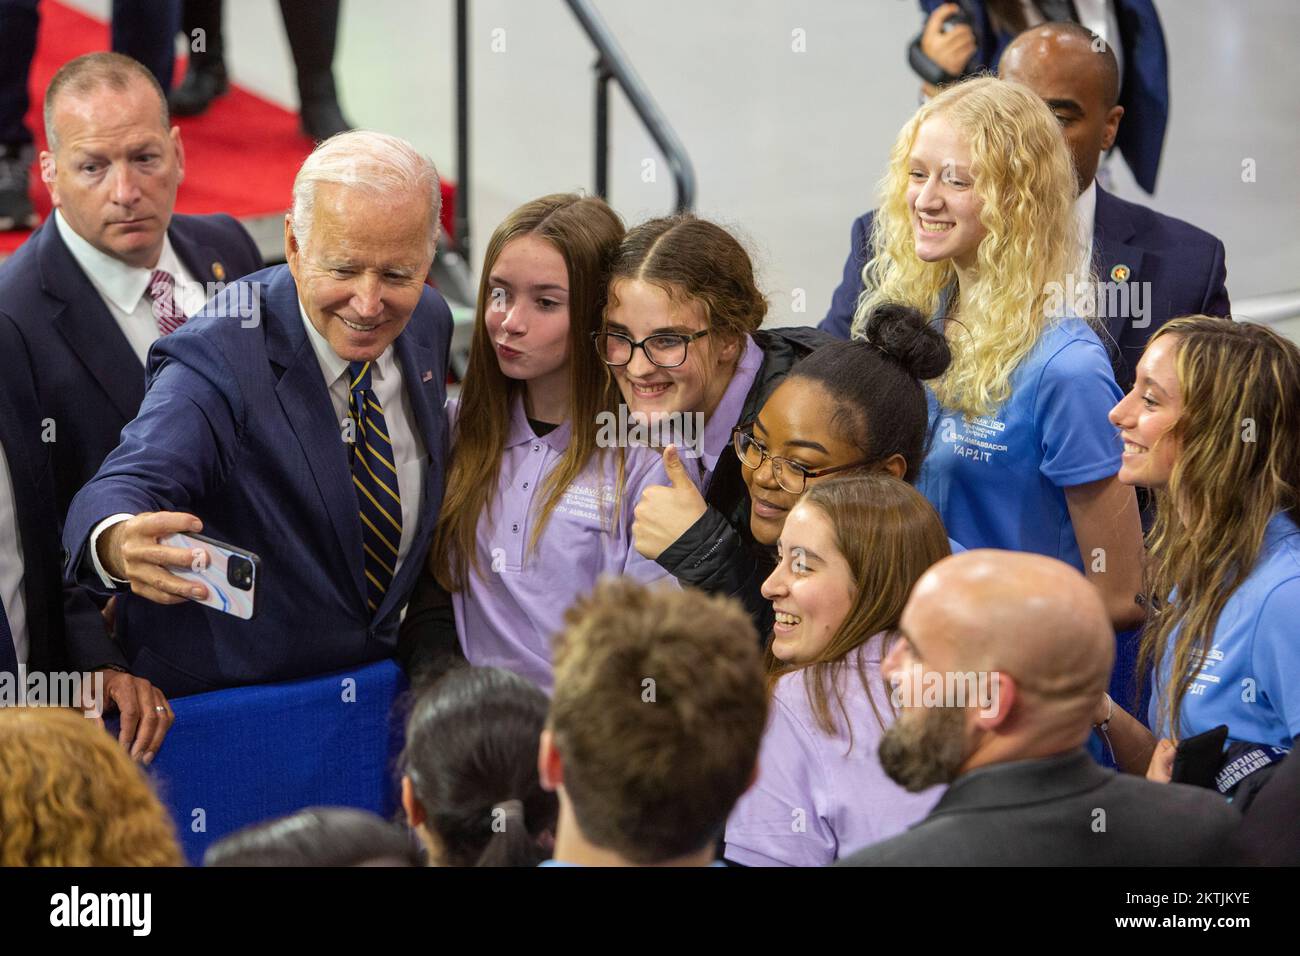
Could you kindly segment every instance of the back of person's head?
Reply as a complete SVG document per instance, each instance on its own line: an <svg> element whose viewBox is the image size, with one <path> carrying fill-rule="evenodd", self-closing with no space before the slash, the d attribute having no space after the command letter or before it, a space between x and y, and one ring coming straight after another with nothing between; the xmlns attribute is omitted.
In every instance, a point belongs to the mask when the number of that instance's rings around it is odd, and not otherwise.
<svg viewBox="0 0 1300 956"><path fill-rule="evenodd" d="M522 677L503 669L463 667L453 670L418 695L408 719L403 766L420 824L428 833L432 862L448 866L534 866L549 855L558 808L556 795L540 788L537 760L538 741L546 719L548 701L544 693Z"/></svg>
<svg viewBox="0 0 1300 956"><path fill-rule="evenodd" d="M743 245L725 228L688 212L646 221L628 231L619 248L611 270L610 307L617 304L620 283L636 279L661 288L674 302L690 301L702 304L711 336L721 341L735 340L760 328L769 306L756 284L753 265Z"/></svg>
<svg viewBox="0 0 1300 956"><path fill-rule="evenodd" d="M827 409L827 420L848 443L862 449L864 461L882 463L898 454L905 462L904 480L914 484L926 452L929 418L923 382L942 375L952 360L946 338L917 309L895 303L882 303L867 316L857 340L821 346L793 366L787 379L802 379L818 383L833 402Z"/></svg>
<svg viewBox="0 0 1300 956"><path fill-rule="evenodd" d="M529 545L534 547L564 492L599 451L597 415L616 404L616 390L592 344L592 335L599 330L607 295L610 264L625 231L620 218L602 199L574 194L551 194L526 203L511 212L490 236L484 256L468 363L455 424L454 448L433 548L433 566L440 585L453 592L463 587L471 567L477 567L476 536L480 517L495 489L509 427L511 402L522 384L503 373L487 323L488 309L503 309L503 300L494 287L493 270L504 249L515 241L531 236L553 248L563 260L567 275L568 363L568 418L573 424L572 435L560 461L549 471L539 512L532 524Z"/></svg>
<svg viewBox="0 0 1300 956"><path fill-rule="evenodd" d="M689 589L648 588L629 579L603 580L591 594L570 608L554 646L555 684L547 730L564 768L561 791L585 840L635 864L656 864L703 851L719 838L733 805L752 781L767 711L763 669L752 622L734 600Z"/></svg>
<svg viewBox="0 0 1300 956"><path fill-rule="evenodd" d="M815 716L826 733L836 732L835 710L845 713L838 671L850 653L881 632L892 637L916 580L929 568L952 552L942 521L928 500L910 485L884 472L861 472L812 484L799 501L798 509L814 509L826 518L832 533L835 550L846 560L854 592L846 614L826 645L813 659L793 665L778 660L768 648L769 689L786 673L802 669ZM881 727L887 721L876 707L874 692L867 695ZM859 667L859 676L865 681L865 672Z"/></svg>
<svg viewBox="0 0 1300 956"><path fill-rule="evenodd" d="M0 707L0 866L176 866L184 864L172 822L138 766L103 728L77 711L43 707Z"/></svg>
<svg viewBox="0 0 1300 956"><path fill-rule="evenodd" d="M158 100L158 112L161 130L165 133L170 129L170 118L166 96L154 74L141 63L130 57L120 53L100 51L79 56L62 65L52 78L45 91L43 119L51 152L59 152L58 125L54 119L60 98L67 96L80 98L105 87L117 93L123 93L134 84L143 82L155 92Z"/></svg>
<svg viewBox="0 0 1300 956"><path fill-rule="evenodd" d="M883 736L879 751L882 768L900 784L913 790L951 781L962 772L984 765L1050 756L1080 747L1090 734L1091 716L1107 686L1114 657L1114 634L1100 593L1081 573L1063 562L1037 554L980 549L945 557L917 580L899 623L904 640L897 641L881 668L893 687L899 715Z"/></svg>
<svg viewBox="0 0 1300 956"><path fill-rule="evenodd" d="M404 829L366 811L347 807L311 807L283 817L246 827L214 843L206 852L203 863L204 867L291 867L422 866L420 854L412 836Z"/></svg>
<svg viewBox="0 0 1300 956"><path fill-rule="evenodd" d="M1254 567L1269 521L1281 510L1300 523L1300 348L1267 326L1198 315L1168 321L1152 338L1149 350L1172 343L1179 395L1168 399L1181 402L1181 412L1160 441L1176 448L1167 486L1156 489L1157 517L1151 534L1145 593L1162 598L1177 589L1178 601L1155 600L1143 631L1141 665L1163 658L1177 630L1171 674L1160 704L1174 734L1178 732L1182 702L1203 654L1208 654L1221 609Z"/></svg>
<svg viewBox="0 0 1300 956"><path fill-rule="evenodd" d="M951 85L920 107L901 130L891 152L888 170L880 184L881 202L873 221L872 254L863 271L864 293L855 316L855 332L881 302L904 302L932 315L939 307L942 293L956 282L956 264L950 258L925 261L916 254L914 216L909 201L914 148L921 128L931 120L946 122L970 153L970 187L980 204L979 220L986 232L977 249L974 281L961 289L961 327L954 337L952 365L934 387L941 404L975 415L987 414L1010 395L1009 376L1034 345L1050 317L1084 301L1066 303L1067 279L1083 256L1082 239L1070 225L1077 188L1076 174L1058 122L1041 98L1021 85L986 76Z"/></svg>

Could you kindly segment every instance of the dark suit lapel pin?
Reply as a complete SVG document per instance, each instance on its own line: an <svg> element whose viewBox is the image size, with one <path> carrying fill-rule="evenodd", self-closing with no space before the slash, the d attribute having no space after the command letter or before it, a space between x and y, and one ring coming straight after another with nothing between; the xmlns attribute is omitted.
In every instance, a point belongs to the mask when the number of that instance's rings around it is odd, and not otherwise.
<svg viewBox="0 0 1300 956"><path fill-rule="evenodd" d="M1110 277L1113 282L1122 283L1127 281L1131 273L1130 269L1127 265L1121 264L1117 264L1111 270Z"/></svg>
<svg viewBox="0 0 1300 956"><path fill-rule="evenodd" d="M433 377L432 370L425 370L422 375L422 382L427 382L432 381Z"/></svg>
<svg viewBox="0 0 1300 956"><path fill-rule="evenodd" d="M226 271L223 264L218 261L211 264L211 271L214 279L218 281L224 281L226 275Z"/></svg>

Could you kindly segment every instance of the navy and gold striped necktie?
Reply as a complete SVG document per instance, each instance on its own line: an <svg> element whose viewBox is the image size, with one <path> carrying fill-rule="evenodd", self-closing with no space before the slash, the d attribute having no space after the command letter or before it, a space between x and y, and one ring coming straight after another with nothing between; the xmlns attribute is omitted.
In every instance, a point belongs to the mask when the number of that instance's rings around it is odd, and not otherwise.
<svg viewBox="0 0 1300 956"><path fill-rule="evenodd" d="M350 385L349 412L354 428L351 468L363 529L363 552L368 604L372 615L377 611L394 576L401 538L402 512L393 451L383 410L371 385L372 362L353 362L347 367Z"/></svg>

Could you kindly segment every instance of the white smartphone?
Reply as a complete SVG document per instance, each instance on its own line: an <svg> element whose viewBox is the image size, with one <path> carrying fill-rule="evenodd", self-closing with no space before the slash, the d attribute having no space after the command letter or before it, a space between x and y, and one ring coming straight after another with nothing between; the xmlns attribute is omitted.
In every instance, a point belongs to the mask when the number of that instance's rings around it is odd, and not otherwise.
<svg viewBox="0 0 1300 956"><path fill-rule="evenodd" d="M160 544L185 549L193 555L189 569L173 568L171 572L180 578L202 584L207 587L208 597L202 600L191 598L195 602L242 619L250 619L256 614L256 599L258 580L260 576L260 559L255 553L200 535L176 533L160 540Z"/></svg>

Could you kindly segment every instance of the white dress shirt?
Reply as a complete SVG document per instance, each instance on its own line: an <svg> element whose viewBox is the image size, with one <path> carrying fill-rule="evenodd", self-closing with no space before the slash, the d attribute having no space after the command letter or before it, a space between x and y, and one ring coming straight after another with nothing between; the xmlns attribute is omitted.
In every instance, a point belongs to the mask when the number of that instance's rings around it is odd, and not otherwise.
<svg viewBox="0 0 1300 956"><path fill-rule="evenodd" d="M1093 267L1093 256L1092 252L1095 224L1097 186L1095 180L1077 197L1073 212L1074 223L1079 232L1082 245L1081 259L1078 270L1078 276L1084 277L1089 275Z"/></svg>
<svg viewBox="0 0 1300 956"><path fill-rule="evenodd" d="M106 307L143 365L150 347L160 334L151 299L146 293L152 273L156 270L168 271L174 277L176 285L176 301L187 317L197 313L207 300L206 287L195 280L181 262L166 235L158 262L152 269L130 266L96 248L74 231L57 209L54 218L60 236L75 260L99 294Z"/></svg>
<svg viewBox="0 0 1300 956"><path fill-rule="evenodd" d="M0 449L0 595L13 637L14 650L19 664L26 666L29 647L26 620L25 598L23 588L25 568L17 518L16 501L7 456Z"/></svg>
<svg viewBox="0 0 1300 956"><path fill-rule="evenodd" d="M402 531L394 574L400 569L410 549L423 503L422 498L427 468L425 447L414 417L408 392L404 385L400 368L391 345L371 366L372 386L383 412L395 460L402 517ZM338 355L311 322L303 306L299 301L300 316L321 370L340 429L340 436L348 417L349 394L348 361ZM110 588L128 583L109 575L100 560L97 549L98 537L109 527L133 516L128 514L116 514L102 520L92 531L89 545L94 567L105 587ZM246 542L228 542L234 545L246 545ZM355 559L360 562L363 558L359 552Z"/></svg>

